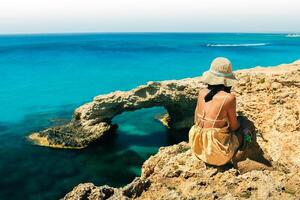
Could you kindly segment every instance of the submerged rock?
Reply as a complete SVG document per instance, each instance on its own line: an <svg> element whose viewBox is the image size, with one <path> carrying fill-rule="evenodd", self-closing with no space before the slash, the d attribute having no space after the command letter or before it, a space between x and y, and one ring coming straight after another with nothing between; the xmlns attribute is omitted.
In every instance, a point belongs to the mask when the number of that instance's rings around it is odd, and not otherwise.
<svg viewBox="0 0 300 200"><path fill-rule="evenodd" d="M114 194L110 193L109 199L237 199L300 199L300 113L300 60L294 63L267 68L260 67L236 72L236 76L243 81L234 88L237 98L237 108L239 113L254 122L258 139L259 151L256 151L254 156L238 163L235 169L232 165L217 167L207 165L193 156L188 144L184 142L168 147L161 147L158 153L144 162L141 177L122 188L113 188ZM189 108L185 118L181 114L179 122L186 125L190 124L198 90L202 85L199 78L187 79L178 81L178 85L183 85L184 91L196 90L188 95L193 103L179 106L179 112L186 110L181 108ZM100 105L95 102L97 98L92 103L75 111L79 115L78 119L82 121L96 118L97 114L89 114L83 111L91 111L93 106ZM86 185L79 185L66 195L64 199L80 199ZM164 94L168 93L176 99L176 81L171 81L174 88L167 90L163 87ZM259 154L268 159L269 164L259 159L254 159ZM87 195L85 199L102 199L97 196ZM92 185L93 190L99 191L103 186L99 187ZM101 106L93 109L101 110ZM161 82L162 85L169 82ZM171 118L175 117L169 113Z"/></svg>

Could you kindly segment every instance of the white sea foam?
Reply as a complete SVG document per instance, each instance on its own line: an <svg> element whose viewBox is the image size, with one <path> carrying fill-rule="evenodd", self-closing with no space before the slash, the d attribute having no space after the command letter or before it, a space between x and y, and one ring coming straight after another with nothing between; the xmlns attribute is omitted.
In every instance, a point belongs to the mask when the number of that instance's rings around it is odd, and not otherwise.
<svg viewBox="0 0 300 200"><path fill-rule="evenodd" d="M289 37L293 38L296 37L300 37L300 34L289 34L284 37Z"/></svg>
<svg viewBox="0 0 300 200"><path fill-rule="evenodd" d="M266 43L247 43L243 44L207 44L208 47L244 47L259 46L264 46L268 44Z"/></svg>

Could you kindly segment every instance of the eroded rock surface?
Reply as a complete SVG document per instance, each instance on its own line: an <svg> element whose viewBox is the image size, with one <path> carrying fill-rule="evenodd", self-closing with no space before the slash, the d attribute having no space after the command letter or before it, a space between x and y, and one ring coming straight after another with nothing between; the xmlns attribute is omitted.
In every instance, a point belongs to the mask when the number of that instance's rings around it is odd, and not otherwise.
<svg viewBox="0 0 300 200"><path fill-rule="evenodd" d="M116 126L111 124L112 118L123 112L158 106L164 107L168 112L170 119L168 126L173 129L178 129L189 128L193 122L193 114L199 89L206 86L201 82L201 77L178 80L156 82L149 82L129 91L118 91L103 95L96 96L93 101L85 104L76 109L74 112L72 121L68 124L49 128L40 132L31 134L29 138L37 144L46 146L62 148L82 148L110 133ZM237 71L236 74L239 80L239 84L233 89L237 94L239 111L255 122L259 130L266 129L279 132L296 130L297 124L299 124L299 106L299 81L299 61L291 64L279 66L274 68L263 68L259 67L251 69ZM268 133L266 133L263 138L268 139ZM270 124L275 123L273 127ZM286 137L292 137L290 134Z"/></svg>
<svg viewBox="0 0 300 200"><path fill-rule="evenodd" d="M162 147L156 155L152 156L143 164L141 177L123 188L113 188L114 193L104 198L87 194L82 198L85 188L89 187L91 191L100 191L103 186L99 187L88 184L80 185L64 197L65 199L164 199L286 199L300 199L300 119L299 115L300 109L300 61L271 68L254 68L236 72L239 83L234 89L237 96L238 112L254 122L258 135L258 143L273 167L260 167L261 163L253 167L253 161L248 159L239 163L239 168L235 169L231 165L220 167L208 166L193 156L188 144L184 142L168 147ZM197 88L201 87L198 82L199 78L177 81L185 86L185 90L194 89L196 93L192 93L196 99ZM129 188L130 194L124 192L124 188Z"/></svg>
<svg viewBox="0 0 300 200"><path fill-rule="evenodd" d="M128 200L134 198L138 198L144 191L148 189L150 185L150 181L147 179L143 180L139 178L136 178L129 184L122 188L114 188L106 185L98 187L91 183L88 183L80 184L77 186L69 193L64 197L64 199L77 200L82 200L87 199L94 200L92 199L102 200L109 199L114 200L112 199L119 200Z"/></svg>
<svg viewBox="0 0 300 200"><path fill-rule="evenodd" d="M271 170L254 170L241 174L239 170L235 169L230 166L218 167L208 166L192 155L189 145L185 142L179 144L167 147L162 147L156 155L152 156L143 164L141 177L139 181L147 182L147 184L140 184L140 189L132 192L129 197L124 192L124 188L129 187L136 181L123 188L112 188L115 192L106 199L162 199L171 200L176 199L180 200L185 199L261 199L299 199L300 195L300 180L298 171L286 171L275 167ZM91 191L100 191L103 186L99 187L86 183L88 184L81 184L65 196L65 200L84 199L96 200L105 198L99 198L99 196L104 196L104 194L100 194L95 197L94 192L90 192L91 195L86 195L86 198L81 198L86 192L86 187L89 187Z"/></svg>
<svg viewBox="0 0 300 200"><path fill-rule="evenodd" d="M127 111L131 111L143 108L148 108L158 106L165 108L171 120L168 123L168 127L175 129L189 128L193 122L193 114L196 103L196 99L199 88L204 87L204 86L200 78L187 78L189 79L154 82L149 82L145 85L142 85L130 91L117 91L109 94L96 96L92 101L81 106L74 111L73 118L71 122L65 125L49 128L40 132L32 134L28 137L38 145L61 148L83 148L95 141L112 132L112 129L116 127L110 123L113 117Z"/></svg>

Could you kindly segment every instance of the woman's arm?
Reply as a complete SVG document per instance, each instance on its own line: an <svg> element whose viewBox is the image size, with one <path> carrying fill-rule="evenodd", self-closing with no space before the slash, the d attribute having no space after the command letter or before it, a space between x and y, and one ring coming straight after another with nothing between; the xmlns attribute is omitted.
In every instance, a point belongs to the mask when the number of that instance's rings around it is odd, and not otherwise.
<svg viewBox="0 0 300 200"><path fill-rule="evenodd" d="M234 131L238 129L240 126L240 125L237 119L236 108L236 99L235 95L231 94L230 95L228 98L228 118L230 125L230 130Z"/></svg>

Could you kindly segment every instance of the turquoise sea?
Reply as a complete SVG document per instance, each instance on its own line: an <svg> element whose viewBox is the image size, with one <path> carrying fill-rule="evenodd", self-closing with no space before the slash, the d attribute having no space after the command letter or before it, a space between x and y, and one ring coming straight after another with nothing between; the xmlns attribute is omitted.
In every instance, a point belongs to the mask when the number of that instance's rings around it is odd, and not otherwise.
<svg viewBox="0 0 300 200"><path fill-rule="evenodd" d="M164 108L153 108L124 113L114 119L119 125L116 136L111 139L83 150L63 150L34 146L25 139L30 132L40 130L47 127L63 123L70 119L74 109L80 105L91 100L96 95L110 92L116 90L127 90L151 80L177 79L198 76L207 69L212 59L218 56L228 57L232 62L235 70L261 65L265 66L291 62L300 58L300 37L287 37L287 34L192 33L121 33L119 34L74 34L4 35L0 36L0 190L0 199L58 199L62 197L76 185L83 182L92 182L97 185L108 184L114 186L121 186L131 181L135 176L139 176L142 163L151 155L157 152L159 147L177 143L182 137L175 137L155 119L156 115L164 112Z"/></svg>

